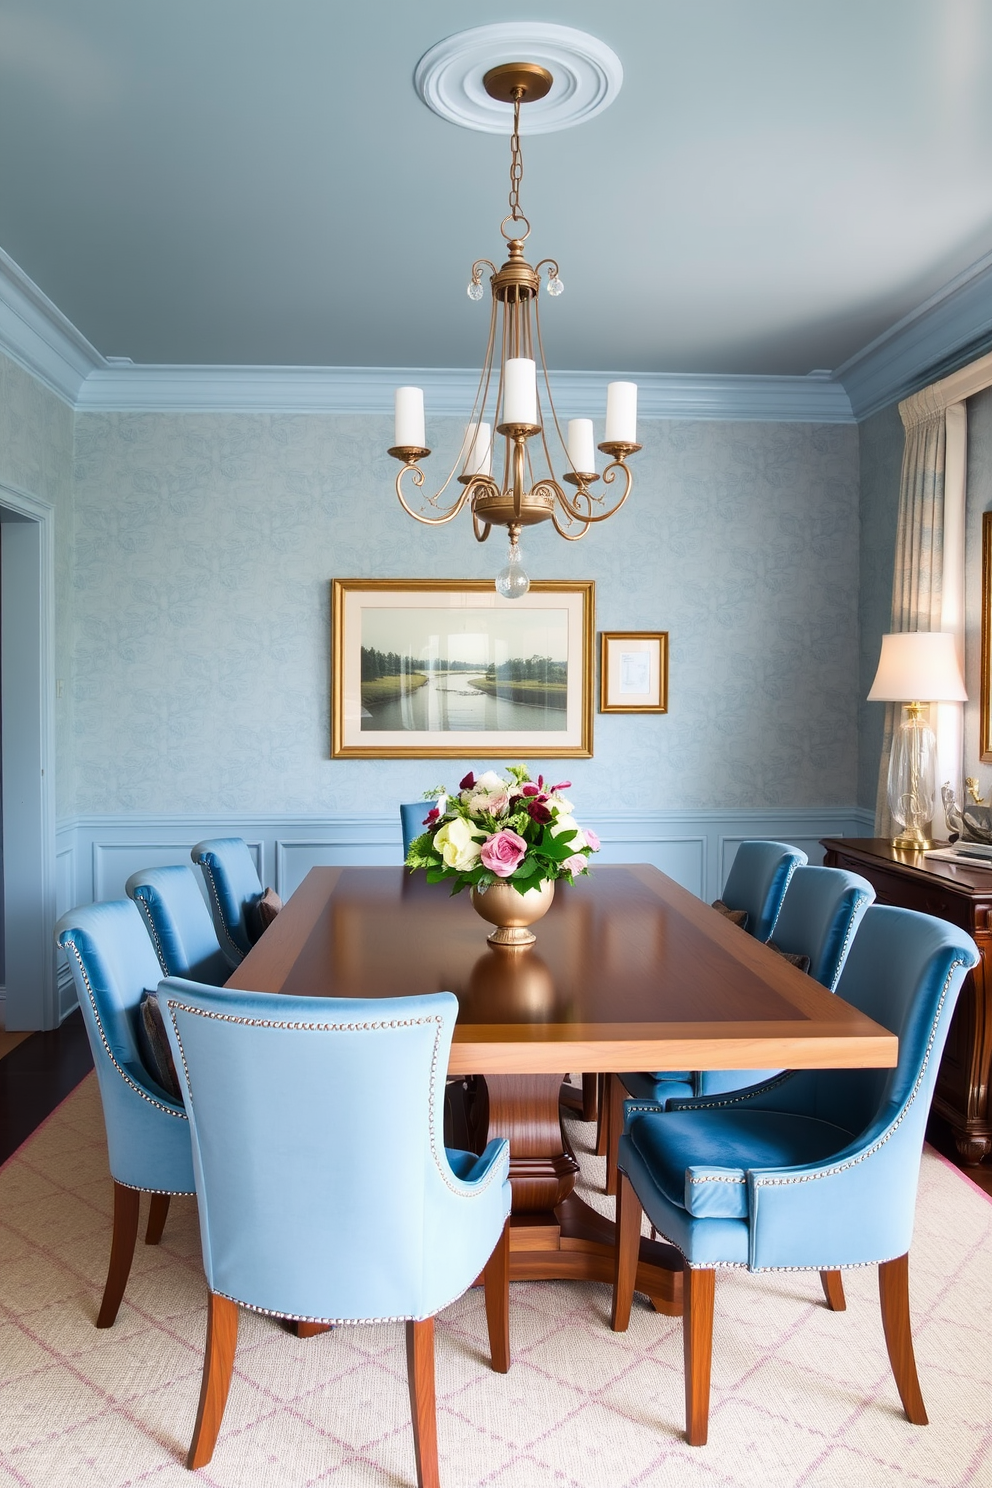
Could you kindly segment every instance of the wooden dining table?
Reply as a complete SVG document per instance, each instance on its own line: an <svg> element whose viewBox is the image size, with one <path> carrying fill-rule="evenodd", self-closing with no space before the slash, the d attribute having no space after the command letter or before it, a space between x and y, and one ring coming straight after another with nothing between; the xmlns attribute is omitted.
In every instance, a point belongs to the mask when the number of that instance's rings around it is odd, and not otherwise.
<svg viewBox="0 0 992 1488"><path fill-rule="evenodd" d="M578 1164L559 1121L559 1093L566 1074L652 1070L889 1067L897 1062L897 1038L831 993L656 869L648 865L602 865L572 885L558 883L552 909L535 927L537 942L526 949L491 947L467 892L453 897L445 883L431 885L400 867L313 868L226 985L233 988L294 995L376 998L450 990L460 1002L447 1074L463 1100L471 1144L478 1151L495 1135L509 1138L512 1189L511 1280L565 1278L612 1281L613 1224L573 1193ZM681 1312L681 1258L671 1245L644 1239L636 1284L661 1312Z"/></svg>

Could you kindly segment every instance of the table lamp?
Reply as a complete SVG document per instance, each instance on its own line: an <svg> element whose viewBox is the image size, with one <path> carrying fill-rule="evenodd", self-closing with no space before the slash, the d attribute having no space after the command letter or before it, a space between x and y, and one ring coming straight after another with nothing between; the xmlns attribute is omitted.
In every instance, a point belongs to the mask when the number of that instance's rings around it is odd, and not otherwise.
<svg viewBox="0 0 992 1488"><path fill-rule="evenodd" d="M933 846L930 835L936 795L936 738L923 714L924 706L932 702L965 702L967 697L953 634L938 632L909 632L883 635L878 667L867 700L904 703L906 715L892 741L887 787L890 815L902 830L891 842L895 848L924 850Z"/></svg>

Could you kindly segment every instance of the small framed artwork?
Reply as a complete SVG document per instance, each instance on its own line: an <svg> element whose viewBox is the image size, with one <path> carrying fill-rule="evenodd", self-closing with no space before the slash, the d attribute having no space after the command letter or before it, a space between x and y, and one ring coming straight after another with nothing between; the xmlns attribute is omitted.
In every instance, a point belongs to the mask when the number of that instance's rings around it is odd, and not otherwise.
<svg viewBox="0 0 992 1488"><path fill-rule="evenodd" d="M332 758L447 757L533 758L588 757L592 755L594 588L592 581L534 581L525 598L504 600L487 580L381 580L339 579L332 582Z"/></svg>
<svg viewBox="0 0 992 1488"><path fill-rule="evenodd" d="M601 632L599 712L604 713L647 712L665 713L668 709L668 632Z"/></svg>

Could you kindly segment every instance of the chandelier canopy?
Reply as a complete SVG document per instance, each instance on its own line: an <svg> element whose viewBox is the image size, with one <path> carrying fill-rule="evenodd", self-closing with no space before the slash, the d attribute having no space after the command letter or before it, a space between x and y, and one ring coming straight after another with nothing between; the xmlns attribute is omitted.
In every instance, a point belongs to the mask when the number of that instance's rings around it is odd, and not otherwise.
<svg viewBox="0 0 992 1488"><path fill-rule="evenodd" d="M474 262L467 292L472 301L484 298L483 275L488 269L492 303L487 347L474 404L457 459L443 486L434 495L422 497L417 510L411 502L426 480L420 462L431 453L426 444L423 390L411 386L396 389L394 443L388 452L402 463L395 482L399 501L412 518L432 526L447 523L468 505L477 541L486 541L493 526L506 527L509 537L508 562L496 577L496 589L508 599L523 596L530 586L522 567L519 537L521 529L550 519L561 536L574 541L622 507L633 482L626 460L641 447L636 441L637 385L618 381L608 385L605 438L597 448L610 458L601 475L597 474L592 419L570 419L566 439L553 404L541 332L540 293L542 269L547 271L546 292L555 298L564 291L556 260L547 258L532 267L523 256L531 225L519 205L523 168L519 129L521 105L546 97L553 83L551 72L536 63L520 62L493 67L482 80L488 96L512 106L509 211L500 225L509 255L500 268L486 258ZM494 477L493 429L502 442L502 478ZM556 448L568 494L557 478L548 439ZM461 489L447 494L455 477Z"/></svg>

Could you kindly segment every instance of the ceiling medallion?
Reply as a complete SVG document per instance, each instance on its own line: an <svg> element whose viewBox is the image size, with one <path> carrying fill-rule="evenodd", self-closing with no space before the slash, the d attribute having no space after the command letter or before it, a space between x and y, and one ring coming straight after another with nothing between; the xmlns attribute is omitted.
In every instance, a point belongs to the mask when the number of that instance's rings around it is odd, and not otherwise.
<svg viewBox="0 0 992 1488"><path fill-rule="evenodd" d="M546 23L504 22L471 29L440 41L422 57L415 70L414 83L421 100L441 117L460 126L484 132L505 134L508 117L499 97L490 93L483 82L486 74L501 63L514 63L523 55L551 75L553 82L546 97L529 97L525 133L532 134L552 132L581 124L609 107L619 92L623 81L623 68L617 55L599 39L570 27Z"/></svg>
<svg viewBox="0 0 992 1488"><path fill-rule="evenodd" d="M489 270L491 310L487 345L475 402L456 462L440 490L419 502L419 511L408 503L426 480L419 462L427 457L423 389L408 386L396 389L394 445L388 451L402 466L396 477L396 494L407 514L428 525L446 524L468 505L477 541L486 541L493 526L506 526L510 542L507 564L496 577L497 592L511 600L527 593L530 581L521 565L519 530L550 519L561 537L574 541L621 508L633 483L626 459L641 447L636 441L636 384L618 381L607 386L606 437L597 447L610 458L600 477L597 472L592 419L570 419L565 440L553 403L541 333L539 296L542 270L547 271L546 291L554 298L564 291L556 260L547 258L532 267L523 256L530 225L519 204L523 165L520 137L521 107L537 107L554 96L554 77L539 61L502 62L485 71L481 84L503 116L512 108L509 210L500 227L509 256L500 268L485 258L473 263L467 294L474 302L484 299L483 274ZM556 477L549 444L555 440L565 463L563 482L575 489L570 496ZM503 439L502 479L493 477L493 431ZM544 415L537 373L538 359L547 403ZM457 491L445 498L457 470ZM603 494L594 494L592 487L602 479ZM409 475L413 490L403 491L404 478Z"/></svg>

